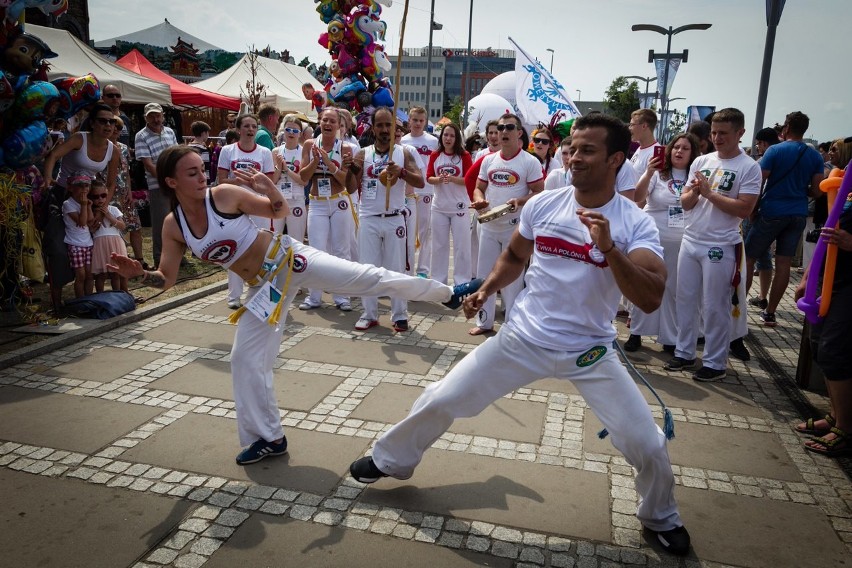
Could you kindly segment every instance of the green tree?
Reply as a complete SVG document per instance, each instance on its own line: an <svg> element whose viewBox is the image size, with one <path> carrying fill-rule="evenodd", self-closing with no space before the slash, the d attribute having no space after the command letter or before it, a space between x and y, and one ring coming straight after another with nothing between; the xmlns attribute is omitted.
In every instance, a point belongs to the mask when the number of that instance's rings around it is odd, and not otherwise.
<svg viewBox="0 0 852 568"><path fill-rule="evenodd" d="M462 128L461 123L463 112L463 103L461 97L455 97L450 103L450 109L443 115L447 118Z"/></svg>
<svg viewBox="0 0 852 568"><path fill-rule="evenodd" d="M629 122L631 113L640 108L639 90L637 82L630 82L623 76L618 76L611 84L605 93L604 106L606 113L617 117L624 122Z"/></svg>
<svg viewBox="0 0 852 568"><path fill-rule="evenodd" d="M685 113L674 109L671 114L664 136L664 141L667 143L677 133L684 131L686 123L686 117Z"/></svg>
<svg viewBox="0 0 852 568"><path fill-rule="evenodd" d="M298 64L298 66L307 68L310 64L309 58L308 57L304 57Z"/></svg>

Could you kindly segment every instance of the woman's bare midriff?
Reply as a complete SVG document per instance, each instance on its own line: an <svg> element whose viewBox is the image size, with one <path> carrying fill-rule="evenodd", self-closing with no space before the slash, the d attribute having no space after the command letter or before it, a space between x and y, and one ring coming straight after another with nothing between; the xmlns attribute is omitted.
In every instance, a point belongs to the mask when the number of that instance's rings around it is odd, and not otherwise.
<svg viewBox="0 0 852 568"><path fill-rule="evenodd" d="M245 280L248 280L256 276L260 270L273 235L267 231L259 231L258 236L250 246L247 252L231 265L230 270Z"/></svg>

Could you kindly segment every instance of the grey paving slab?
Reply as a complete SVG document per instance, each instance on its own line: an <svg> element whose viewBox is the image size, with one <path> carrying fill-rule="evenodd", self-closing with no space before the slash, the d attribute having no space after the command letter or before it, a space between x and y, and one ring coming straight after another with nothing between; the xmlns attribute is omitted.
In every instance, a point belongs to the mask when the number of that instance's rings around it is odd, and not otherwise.
<svg viewBox="0 0 852 568"><path fill-rule="evenodd" d="M162 409L152 407L43 391L18 387L5 387L0 390L0 436L4 439L29 444L82 452L92 453L162 413Z"/></svg>
<svg viewBox="0 0 852 568"><path fill-rule="evenodd" d="M299 310L297 306L300 301L296 300L294 308L290 310L287 325L293 328L307 326L346 331L352 331L356 322L361 315L361 311L355 307L351 312L344 312L336 308L333 303L325 304L320 308L304 311ZM371 333L379 333L392 334L393 332L389 327L390 323L389 318L383 318L382 326L370 329Z"/></svg>
<svg viewBox="0 0 852 568"><path fill-rule="evenodd" d="M507 399L500 399L489 405L479 416L456 420L450 429L451 432L531 443L540 443L547 409L545 403L540 403ZM372 390L352 413L352 418L394 423L403 419L409 412L414 402L424 389L402 385L380 384Z"/></svg>
<svg viewBox="0 0 852 568"><path fill-rule="evenodd" d="M227 306L226 297L222 295L220 300L201 309L197 310L196 314L223 317L229 317L234 311Z"/></svg>
<svg viewBox="0 0 852 568"><path fill-rule="evenodd" d="M235 420L194 414L189 414L171 424L125 453L123 459L148 463L174 469L197 472L266 485L324 494L330 493L348 471L349 463L364 453L370 440L289 428L285 430L289 445L289 455L271 458L246 466L239 466L234 462L239 449Z"/></svg>
<svg viewBox="0 0 852 568"><path fill-rule="evenodd" d="M511 560L404 539L334 526L318 525L282 517L254 514L241 525L234 534L210 559L204 566L211 568L231 568L235 566L291 566L323 568L338 566L381 568L459 568L471 566L488 566L498 568L509 568L514 564Z"/></svg>
<svg viewBox="0 0 852 568"><path fill-rule="evenodd" d="M357 339L345 339L318 336L308 338L286 351L286 356L290 359L296 359L350 366L384 370L403 373L426 374L441 354L441 350L368 341Z"/></svg>
<svg viewBox="0 0 852 568"><path fill-rule="evenodd" d="M669 376L645 372L644 376L668 406L734 415L762 417L764 413L754 402L746 388L738 384L724 382L720 383L703 383L695 381L691 378L691 373L683 373L676 376ZM646 400L654 406L658 406L658 403L649 389L639 382L639 388Z"/></svg>
<svg viewBox="0 0 852 568"><path fill-rule="evenodd" d="M736 428L722 427L684 422L675 422L675 437L668 445L671 460L674 464L746 475L801 482L802 477L775 434ZM609 437L602 440L596 436L603 426L590 410L585 412L584 449L588 452L618 455Z"/></svg>
<svg viewBox="0 0 852 568"><path fill-rule="evenodd" d="M230 352L233 341L237 326L226 323L219 324L177 319L145 332L139 337L151 341L207 348Z"/></svg>
<svg viewBox="0 0 852 568"><path fill-rule="evenodd" d="M571 381L553 378L549 378L545 379L542 379L529 384L526 388L543 390L568 394L578 395L579 392Z"/></svg>
<svg viewBox="0 0 852 568"><path fill-rule="evenodd" d="M837 537L824 513L815 506L728 494L710 493L696 489L679 487L676 494L684 521L690 533L695 554L703 560L719 562L726 565L747 566L753 568L850 566L852 559L844 545Z"/></svg>
<svg viewBox="0 0 852 568"><path fill-rule="evenodd" d="M366 502L413 511L423 511L525 529L607 542L611 541L609 482L606 475L579 470L430 449L410 480L403 481L385 478L367 488L361 499Z"/></svg>
<svg viewBox="0 0 852 568"><path fill-rule="evenodd" d="M69 479L56 479L13 471L3 468L0 472L0 541L3 565L10 567L29 567L110 568L128 566L172 531L193 504L189 502L146 493L106 487Z"/></svg>
<svg viewBox="0 0 852 568"><path fill-rule="evenodd" d="M230 363L222 361L203 359L197 360L151 383L151 388L228 400L234 400ZM314 407L326 396L338 386L343 379L339 377L284 370L274 370L274 387L280 408L308 411Z"/></svg>
<svg viewBox="0 0 852 568"><path fill-rule="evenodd" d="M46 369L43 374L79 379L89 381L110 382L161 358L160 354L146 351L103 347L52 368Z"/></svg>
<svg viewBox="0 0 852 568"><path fill-rule="evenodd" d="M494 333L472 336L468 332L471 328L475 327L475 322L465 322L440 321L435 323L425 334L427 338L438 341L469 344L481 344L489 337L493 336ZM498 325L495 329L500 329Z"/></svg>

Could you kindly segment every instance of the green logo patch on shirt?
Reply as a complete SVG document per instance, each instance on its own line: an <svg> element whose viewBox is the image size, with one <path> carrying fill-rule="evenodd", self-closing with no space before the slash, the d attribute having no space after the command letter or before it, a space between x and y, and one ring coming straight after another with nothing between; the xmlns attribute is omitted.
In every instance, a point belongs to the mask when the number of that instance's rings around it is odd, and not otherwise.
<svg viewBox="0 0 852 568"><path fill-rule="evenodd" d="M585 367L590 366L602 358L606 353L608 349L604 346L595 346L582 354L577 358L576 365L579 367Z"/></svg>

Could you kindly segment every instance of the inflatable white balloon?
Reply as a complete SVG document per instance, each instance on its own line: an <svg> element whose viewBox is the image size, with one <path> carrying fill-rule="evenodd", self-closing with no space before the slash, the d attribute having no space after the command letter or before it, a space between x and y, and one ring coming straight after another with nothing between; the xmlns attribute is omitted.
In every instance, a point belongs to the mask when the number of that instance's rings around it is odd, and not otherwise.
<svg viewBox="0 0 852 568"><path fill-rule="evenodd" d="M514 113L514 108L504 97L491 93L481 93L469 101L467 107L468 123L464 131L466 138L474 134L478 131L484 131L484 128L488 121L499 119L503 114L510 113Z"/></svg>
<svg viewBox="0 0 852 568"><path fill-rule="evenodd" d="M495 94L502 97L510 103L516 109L516 96L515 92L516 86L516 72L513 70L498 75L488 82L483 88L481 92L483 94L488 93Z"/></svg>

